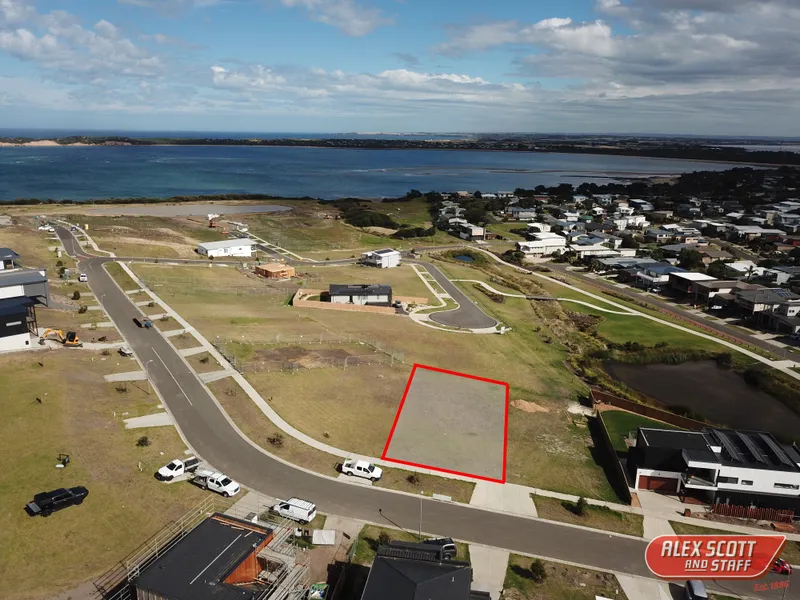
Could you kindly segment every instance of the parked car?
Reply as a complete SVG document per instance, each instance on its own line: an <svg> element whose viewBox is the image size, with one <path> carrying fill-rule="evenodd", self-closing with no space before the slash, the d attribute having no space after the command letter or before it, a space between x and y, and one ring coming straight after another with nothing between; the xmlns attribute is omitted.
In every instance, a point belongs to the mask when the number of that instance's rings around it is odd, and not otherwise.
<svg viewBox="0 0 800 600"><path fill-rule="evenodd" d="M723 310L724 306L722 305L715 305L711 306L711 308L712 311L716 311Z"/></svg>
<svg viewBox="0 0 800 600"><path fill-rule="evenodd" d="M133 352L130 348L126 346L121 346L118 351L121 356L126 357L131 357L133 356Z"/></svg>
<svg viewBox="0 0 800 600"><path fill-rule="evenodd" d="M792 575L792 566L786 560L779 558L773 564L771 568L771 572L784 575Z"/></svg>
<svg viewBox="0 0 800 600"><path fill-rule="evenodd" d="M795 332L790 335L790 339L792 340L796 340L800 339L800 332Z"/></svg>
<svg viewBox="0 0 800 600"><path fill-rule="evenodd" d="M284 501L280 501L271 508L273 512L283 517L300 522L302 524L306 524L312 521L316 515L316 506L312 502L293 497Z"/></svg>
<svg viewBox="0 0 800 600"><path fill-rule="evenodd" d="M374 481L379 480L382 476L382 469L373 464L366 461L351 459L346 459L341 466L341 472L350 476L355 476Z"/></svg>
<svg viewBox="0 0 800 600"><path fill-rule="evenodd" d="M148 329L152 327L152 321L148 318L144 318L134 317L133 322L139 327Z"/></svg>
<svg viewBox="0 0 800 600"><path fill-rule="evenodd" d="M31 516L42 515L40 516L47 517L54 512L73 505L80 505L88 494L88 490L82 486L68 488L62 488L47 492L40 493L35 495L33 501L26 505L26 509Z"/></svg>
<svg viewBox="0 0 800 600"><path fill-rule="evenodd" d="M451 560L455 558L457 554L457 546L451 538L439 538L435 539L425 540L423 543L431 545L435 545L440 547L443 559L447 560Z"/></svg>
<svg viewBox="0 0 800 600"><path fill-rule="evenodd" d="M82 272L79 276L78 280L83 283L88 282L88 278L87 274L83 273Z"/></svg>
<svg viewBox="0 0 800 600"><path fill-rule="evenodd" d="M690 580L685 582L684 593L685 600L708 600L708 596L703 582L698 580Z"/></svg>
<svg viewBox="0 0 800 600"><path fill-rule="evenodd" d="M229 477L220 472L216 472L208 470L201 470L196 473L193 482L207 490L211 490L221 494L225 497L232 497L239 493L240 489L240 485Z"/></svg>
<svg viewBox="0 0 800 600"><path fill-rule="evenodd" d="M183 475L187 473L192 473L198 469L201 461L196 457L193 456L182 459L176 459L158 470L155 474L156 479L163 481L170 481L176 477Z"/></svg>

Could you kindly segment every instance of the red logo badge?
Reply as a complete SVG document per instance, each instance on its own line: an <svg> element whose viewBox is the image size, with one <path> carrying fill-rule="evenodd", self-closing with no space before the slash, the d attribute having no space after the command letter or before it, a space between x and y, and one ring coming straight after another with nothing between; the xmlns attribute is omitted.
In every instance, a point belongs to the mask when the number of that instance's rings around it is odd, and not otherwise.
<svg viewBox="0 0 800 600"><path fill-rule="evenodd" d="M655 538L647 546L645 558L648 567L656 576L665 579L759 579L767 573L778 558L787 539L784 535L769 535L666 535Z"/></svg>

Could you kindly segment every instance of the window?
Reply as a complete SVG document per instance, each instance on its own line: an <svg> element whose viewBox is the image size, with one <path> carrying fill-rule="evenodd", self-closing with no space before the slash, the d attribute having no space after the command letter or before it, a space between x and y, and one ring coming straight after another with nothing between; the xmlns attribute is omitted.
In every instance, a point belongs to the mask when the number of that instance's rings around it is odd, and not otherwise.
<svg viewBox="0 0 800 600"><path fill-rule="evenodd" d="M787 484L783 483L775 483L774 486L775 488L786 489L796 490L800 489L800 485Z"/></svg>
<svg viewBox="0 0 800 600"><path fill-rule="evenodd" d="M753 485L753 481L751 480L743 480L739 483L741 483L741 485L751 486Z"/></svg>
<svg viewBox="0 0 800 600"><path fill-rule="evenodd" d="M717 483L732 484L738 484L739 481L738 478L731 477L719 476L717 479Z"/></svg>

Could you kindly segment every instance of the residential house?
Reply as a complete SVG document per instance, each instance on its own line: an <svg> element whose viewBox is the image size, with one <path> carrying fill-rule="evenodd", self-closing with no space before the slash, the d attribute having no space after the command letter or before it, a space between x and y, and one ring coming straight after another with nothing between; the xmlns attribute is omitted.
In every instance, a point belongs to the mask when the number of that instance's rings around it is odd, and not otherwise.
<svg viewBox="0 0 800 600"><path fill-rule="evenodd" d="M756 225L736 225L730 224L727 228L728 233L740 239L751 240L762 237L768 241L773 241L781 236L785 235L785 231L776 229L766 229Z"/></svg>
<svg viewBox="0 0 800 600"><path fill-rule="evenodd" d="M201 243L197 246L196 250L198 254L211 258L242 257L248 258L253 256L256 246L256 242L248 238L239 238L214 242Z"/></svg>
<svg viewBox="0 0 800 600"><path fill-rule="evenodd" d="M562 220L569 222L574 222L578 221L579 217L581 216L579 212L575 211L562 211Z"/></svg>
<svg viewBox="0 0 800 600"><path fill-rule="evenodd" d="M636 210L640 212L648 212L654 209L653 205L648 201L640 199L629 199L629 206L631 206Z"/></svg>
<svg viewBox="0 0 800 600"><path fill-rule="evenodd" d="M280 280L288 279L295 276L295 267L281 263L271 263L264 265L259 265L255 267L255 273L260 276L267 278L267 279Z"/></svg>
<svg viewBox="0 0 800 600"><path fill-rule="evenodd" d="M612 257L622 255L619 251L610 249L609 247L602 243L592 243L588 240L584 240L583 244L579 239L576 243L570 243L569 250L575 252L579 259L584 259L592 257Z"/></svg>
<svg viewBox="0 0 800 600"><path fill-rule="evenodd" d="M551 226L546 223L537 222L527 223L527 236L539 232L545 233L551 231Z"/></svg>
<svg viewBox="0 0 800 600"><path fill-rule="evenodd" d="M693 293L693 286L695 282L704 281L713 281L717 279L704 273L692 272L674 272L669 274L669 286L679 294L688 295Z"/></svg>
<svg viewBox="0 0 800 600"><path fill-rule="evenodd" d="M645 234L645 240L649 243L663 244L672 241L674 237L674 232L663 228L657 229L648 229Z"/></svg>
<svg viewBox="0 0 800 600"><path fill-rule="evenodd" d="M0 273L0 351L10 351L24 349L31 346L31 339L38 336L38 329L35 310L36 305L50 306L50 301L47 275L45 270L11 269L2 269Z"/></svg>
<svg viewBox="0 0 800 600"><path fill-rule="evenodd" d="M370 305L385 306L391 305L392 301L392 289L390 285L372 284L330 284L328 293L323 293L323 300L333 303L344 304Z"/></svg>
<svg viewBox="0 0 800 600"><path fill-rule="evenodd" d="M607 206L611 204L615 200L615 196L611 194L593 194L593 200L603 206Z"/></svg>
<svg viewBox="0 0 800 600"><path fill-rule="evenodd" d="M770 315L784 303L794 305L800 304L800 295L780 288L763 288L759 289L739 291L735 294L738 308L744 318L751 318L762 324L769 320ZM788 315L788 308L778 312Z"/></svg>
<svg viewBox="0 0 800 600"><path fill-rule="evenodd" d="M642 270L647 266L653 264L658 264L658 261L648 257L611 257L607 258L598 258L593 260L593 270L602 271L610 270L617 271L627 268L632 268L637 270Z"/></svg>
<svg viewBox="0 0 800 600"><path fill-rule="evenodd" d="M563 231L585 231L586 226L583 222L573 221L559 220L554 223L561 227Z"/></svg>
<svg viewBox="0 0 800 600"><path fill-rule="evenodd" d="M753 261L745 260L743 261L736 261L729 263L725 263L725 271L724 276L730 278L737 278L735 279L746 278L751 279L755 276L760 275L764 269L763 267L758 267Z"/></svg>
<svg viewBox="0 0 800 600"><path fill-rule="evenodd" d="M21 268L21 266L18 261L20 257L15 251L9 248L0 247L0 271Z"/></svg>
<svg viewBox="0 0 800 600"><path fill-rule="evenodd" d="M382 268L387 268L396 267L400 265L401 254L399 251L392 249L381 249L383 250L369 251L361 254L361 264Z"/></svg>
<svg viewBox="0 0 800 600"><path fill-rule="evenodd" d="M525 208L514 206L510 207L505 210L505 215L512 219L521 220L531 220L537 218L537 212L535 208Z"/></svg>
<svg viewBox="0 0 800 600"><path fill-rule="evenodd" d="M577 194L573 196L573 201L576 206L581 206L585 204L589 199L588 197L584 195Z"/></svg>
<svg viewBox="0 0 800 600"><path fill-rule="evenodd" d="M627 463L636 490L649 490L694 497L710 504L725 504L737 506L793 510L796 514L800 513L800 455L794 446L781 444L771 433L742 430L723 430L712 428L697 432L647 428L638 428L635 445L629 452Z"/></svg>
<svg viewBox="0 0 800 600"><path fill-rule="evenodd" d="M459 223L456 230L461 239L472 241L475 240L484 240L486 236L486 232L485 228L468 223Z"/></svg>
<svg viewBox="0 0 800 600"><path fill-rule="evenodd" d="M783 286L788 285L800 278L800 267L792 266L777 266L770 268L763 268L759 275L759 279L765 282L779 286Z"/></svg>
<svg viewBox="0 0 800 600"><path fill-rule="evenodd" d="M496 195L497 195L498 198L505 199L510 199L515 197L515 196L514 192L510 191L498 191Z"/></svg>
<svg viewBox="0 0 800 600"><path fill-rule="evenodd" d="M655 263L646 265L640 269L636 269L634 281L634 285L647 289L657 288L669 282L670 274L675 273L686 273L684 269L664 263Z"/></svg>
<svg viewBox="0 0 800 600"><path fill-rule="evenodd" d="M708 265L713 262L720 261L730 260L734 258L732 254L724 250L715 250L697 247L698 251L700 254L703 264Z"/></svg>
<svg viewBox="0 0 800 600"><path fill-rule="evenodd" d="M541 232L530 234L534 237L529 241L516 243L516 247L517 251L523 252L526 256L533 257L549 256L555 254L560 254L565 250L567 243L566 237L552 232Z"/></svg>
<svg viewBox="0 0 800 600"><path fill-rule="evenodd" d="M738 280L716 280L712 281L700 281L694 282L692 289L693 291L695 304L702 305L706 305L715 304L721 304L726 307L732 307L736 305L736 298L735 294L740 291L755 289L761 289L764 287L759 285L746 283Z"/></svg>

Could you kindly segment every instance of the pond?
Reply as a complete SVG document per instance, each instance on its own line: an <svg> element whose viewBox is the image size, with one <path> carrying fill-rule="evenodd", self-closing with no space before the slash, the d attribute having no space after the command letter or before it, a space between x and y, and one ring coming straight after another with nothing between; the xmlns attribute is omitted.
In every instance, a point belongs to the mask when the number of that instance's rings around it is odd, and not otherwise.
<svg viewBox="0 0 800 600"><path fill-rule="evenodd" d="M688 406L713 423L735 428L768 431L785 440L793 440L800 431L800 416L774 397L747 384L741 376L734 371L721 368L713 361L696 361L677 365L657 364L646 365L609 362L604 366L608 373L631 388L650 397L663 407L678 406Z"/></svg>
<svg viewBox="0 0 800 600"><path fill-rule="evenodd" d="M459 255L454 257L456 261L457 260L464 262L470 263L474 262L474 261L473 257L466 255Z"/></svg>

